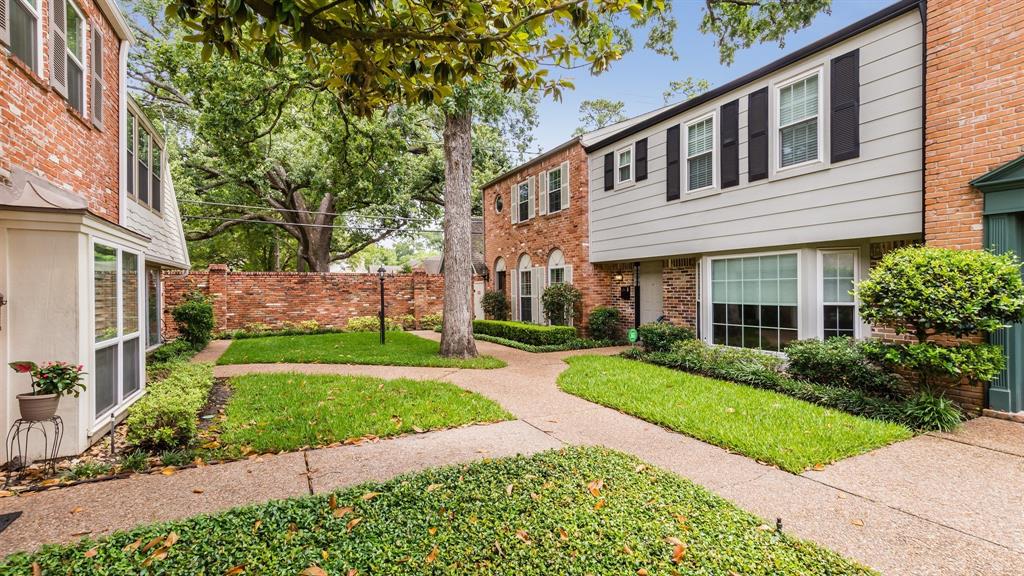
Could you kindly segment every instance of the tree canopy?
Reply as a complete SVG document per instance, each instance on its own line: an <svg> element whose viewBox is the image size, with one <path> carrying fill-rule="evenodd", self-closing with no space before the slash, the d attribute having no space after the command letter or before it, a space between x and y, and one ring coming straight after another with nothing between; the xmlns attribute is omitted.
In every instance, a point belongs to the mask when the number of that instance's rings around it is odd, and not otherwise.
<svg viewBox="0 0 1024 576"><path fill-rule="evenodd" d="M588 99L580 103L579 110L579 125L574 132L574 135L581 135L627 119L624 112L625 102L605 99Z"/></svg>

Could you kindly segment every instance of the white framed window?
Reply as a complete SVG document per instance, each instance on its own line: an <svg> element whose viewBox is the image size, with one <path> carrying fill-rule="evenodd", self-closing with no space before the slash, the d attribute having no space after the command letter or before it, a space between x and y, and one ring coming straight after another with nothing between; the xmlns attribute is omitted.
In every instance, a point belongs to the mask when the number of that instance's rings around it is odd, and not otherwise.
<svg viewBox="0 0 1024 576"><path fill-rule="evenodd" d="M135 179L136 169L136 159L137 141L136 137L137 131L137 122L133 113L130 112L126 114L126 131L127 135L126 139L127 155L126 169L127 171L126 178L128 195L133 198L137 198L137 192Z"/></svg>
<svg viewBox="0 0 1024 576"><path fill-rule="evenodd" d="M800 294L799 289L799 256L797 252L783 252L709 258L711 295L710 324L710 339L713 344L778 351L799 337Z"/></svg>
<svg viewBox="0 0 1024 576"><path fill-rule="evenodd" d="M126 141L127 155L126 176L128 195L141 204L158 213L162 211L162 183L163 151L158 137L145 120L135 110L129 110L127 116L127 136Z"/></svg>
<svg viewBox="0 0 1024 576"><path fill-rule="evenodd" d="M533 318L533 277L532 262L528 255L524 255L519 259L517 274L518 274L517 291L517 309L519 313L518 320L525 322L532 322L536 319Z"/></svg>
<svg viewBox="0 0 1024 576"><path fill-rule="evenodd" d="M617 183L622 183L631 182L633 178L633 163L634 161L633 146L631 145L616 152L616 179Z"/></svg>
<svg viewBox="0 0 1024 576"><path fill-rule="evenodd" d="M550 253L548 260L548 285L559 284L567 282L566 273L566 266L563 252L559 249L555 249Z"/></svg>
<svg viewBox="0 0 1024 576"><path fill-rule="evenodd" d="M686 192L691 192L711 188L715 186L714 169L715 143L714 114L711 113L686 125Z"/></svg>
<svg viewBox="0 0 1024 576"><path fill-rule="evenodd" d="M85 76L86 32L85 28L86 22L82 13L74 3L69 0L65 0L67 8L66 15L66 45L68 101L71 106L81 114L85 115L85 93L86 89Z"/></svg>
<svg viewBox="0 0 1024 576"><path fill-rule="evenodd" d="M159 268L148 266L146 270L146 288L146 349L157 347L162 341L161 335L162 323L162 308L161 303L162 295L161 272Z"/></svg>
<svg viewBox="0 0 1024 576"><path fill-rule="evenodd" d="M94 240L92 244L92 277L94 344L94 363L91 388L94 420L99 423L142 391L144 356L142 340L142 316L143 288L141 280L143 260L141 254L100 240Z"/></svg>
<svg viewBox="0 0 1024 576"><path fill-rule="evenodd" d="M41 26L40 5L41 0L8 0L10 8L9 24L10 36L10 52L37 74L41 74L41 38L42 30Z"/></svg>
<svg viewBox="0 0 1024 576"><path fill-rule="evenodd" d="M517 185L517 200L516 204L518 211L518 221L522 222L528 220L530 216L529 211L530 189L529 180L525 180Z"/></svg>
<svg viewBox="0 0 1024 576"><path fill-rule="evenodd" d="M500 193L495 195L494 209L496 213L500 214L503 210L504 205L502 196Z"/></svg>
<svg viewBox="0 0 1024 576"><path fill-rule="evenodd" d="M776 133L777 167L783 169L820 161L822 157L823 129L820 113L823 98L822 93L821 69L816 69L776 86L776 113L777 129Z"/></svg>
<svg viewBox="0 0 1024 576"><path fill-rule="evenodd" d="M557 212L563 209L561 200L562 196L562 188L564 184L562 181L562 171L560 167L547 172L545 176L547 179L547 197L545 200L547 203L547 212L552 213Z"/></svg>
<svg viewBox="0 0 1024 576"><path fill-rule="evenodd" d="M502 292L506 291L507 276L505 260L501 257L498 257L495 262L494 268L495 272L495 290Z"/></svg>
<svg viewBox="0 0 1024 576"><path fill-rule="evenodd" d="M824 340L833 337L841 336L856 337L858 332L858 319L857 306L853 291L858 279L858 267L859 251L854 249L819 250L820 289L821 293L819 315L820 313L822 331L819 336Z"/></svg>

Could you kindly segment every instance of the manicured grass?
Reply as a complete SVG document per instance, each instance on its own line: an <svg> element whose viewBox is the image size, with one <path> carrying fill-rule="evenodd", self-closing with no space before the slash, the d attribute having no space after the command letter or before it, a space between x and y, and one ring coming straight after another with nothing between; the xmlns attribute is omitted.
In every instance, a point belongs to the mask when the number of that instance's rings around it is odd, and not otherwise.
<svg viewBox="0 0 1024 576"><path fill-rule="evenodd" d="M903 426L859 417L818 406L777 393L616 357L578 356L565 359L570 366L558 379L558 386L567 392L779 467L797 473L815 465L828 463L911 437L912 433Z"/></svg>
<svg viewBox="0 0 1024 576"><path fill-rule="evenodd" d="M870 574L869 570L815 545L769 529L760 520L686 480L644 464L634 458L599 448L575 448L428 471L383 483L358 486L335 493L275 502L117 533L99 543L88 540L73 546L47 547L33 555L17 554L0 562L0 573L31 574L31 563L38 562L43 574L123 574L156 573L168 575L278 574L383 575L443 574L462 575L671 575ZM146 544L173 533L178 537L170 547ZM150 560L149 573L140 566L158 551L166 557Z"/></svg>
<svg viewBox="0 0 1024 576"><path fill-rule="evenodd" d="M288 374L252 374L230 379L232 393L226 408L226 419L221 425L220 442L227 446L249 446L258 452L292 450L305 446L324 445L366 435L385 437L414 431L447 428L478 422L492 422L512 419L511 415L493 401L445 382L401 379L391 380L358 376Z"/></svg>
<svg viewBox="0 0 1024 576"><path fill-rule="evenodd" d="M217 364L272 363L312 363L382 365L470 368L502 368L506 363L493 357L485 356L464 360L439 357L439 343L403 332L386 332L386 344L381 347L378 332L352 332L309 335L279 336L234 340Z"/></svg>

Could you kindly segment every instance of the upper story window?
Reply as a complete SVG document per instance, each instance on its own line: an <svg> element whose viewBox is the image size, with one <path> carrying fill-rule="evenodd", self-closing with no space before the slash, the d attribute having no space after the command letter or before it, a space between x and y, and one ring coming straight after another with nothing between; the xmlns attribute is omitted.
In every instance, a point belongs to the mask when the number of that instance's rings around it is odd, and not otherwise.
<svg viewBox="0 0 1024 576"><path fill-rule="evenodd" d="M687 191L694 191L706 188L712 187L714 182L714 119L712 115L688 124L686 133L687 147Z"/></svg>
<svg viewBox="0 0 1024 576"><path fill-rule="evenodd" d="M10 47L11 53L37 73L39 72L38 36L40 32L40 21L39 0L9 0L10 8Z"/></svg>
<svg viewBox="0 0 1024 576"><path fill-rule="evenodd" d="M159 212L162 207L162 150L155 135L135 112L128 112L127 117L127 171L126 178L128 195L143 204Z"/></svg>
<svg viewBox="0 0 1024 576"><path fill-rule="evenodd" d="M517 195L518 221L524 221L529 219L529 204L530 190L529 181L523 181L517 185Z"/></svg>
<svg viewBox="0 0 1024 576"><path fill-rule="evenodd" d="M66 43L67 75L67 98L70 105L81 114L85 113L84 57L85 53L85 20L82 14L72 2L67 2L66 17Z"/></svg>
<svg viewBox="0 0 1024 576"><path fill-rule="evenodd" d="M617 159L616 163L617 171L617 182L621 183L631 181L633 177L633 151L631 146L626 148L622 149L617 152Z"/></svg>
<svg viewBox="0 0 1024 576"><path fill-rule="evenodd" d="M547 172L547 191L548 213L559 212L563 207L561 203L562 189L562 171L559 167L555 169Z"/></svg>
<svg viewBox="0 0 1024 576"><path fill-rule="evenodd" d="M820 134L819 110L820 90L819 73L816 71L811 74L778 87L778 117L779 167L783 168L820 160L819 150Z"/></svg>

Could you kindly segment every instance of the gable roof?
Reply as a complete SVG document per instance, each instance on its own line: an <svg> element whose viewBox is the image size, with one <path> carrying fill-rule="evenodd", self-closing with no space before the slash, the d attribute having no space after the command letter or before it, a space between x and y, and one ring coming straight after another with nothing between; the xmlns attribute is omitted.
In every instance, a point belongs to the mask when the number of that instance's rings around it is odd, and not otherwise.
<svg viewBox="0 0 1024 576"><path fill-rule="evenodd" d="M1021 156L1002 165L971 181L970 185L979 189L984 193L992 192L1010 189L1024 189L1024 155Z"/></svg>
<svg viewBox="0 0 1024 576"><path fill-rule="evenodd" d="M885 22L902 15L916 8L923 8L925 0L900 0L900 1L770 63L762 67L712 90L683 102L667 107L640 117L642 121L632 123L605 137L583 144L588 153L612 144L666 120L721 96L788 66L817 52L821 51Z"/></svg>

